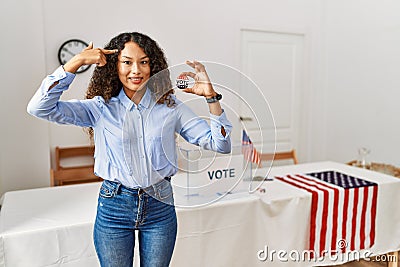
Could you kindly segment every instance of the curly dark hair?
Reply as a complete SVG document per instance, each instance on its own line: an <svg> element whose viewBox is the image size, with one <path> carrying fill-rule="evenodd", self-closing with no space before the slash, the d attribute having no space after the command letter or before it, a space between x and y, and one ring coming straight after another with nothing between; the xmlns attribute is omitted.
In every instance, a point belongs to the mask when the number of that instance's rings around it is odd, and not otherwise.
<svg viewBox="0 0 400 267"><path fill-rule="evenodd" d="M162 104L166 103L169 107L174 105L175 103L171 96L174 92L169 76L169 73L167 61L163 51L154 40L144 34L136 32L125 32L127 33L122 33L110 40L110 41L104 48L109 50L118 49L119 52L124 49L126 43L132 41L142 48L144 52L150 59L150 78L147 83L148 87L152 92L158 104ZM97 66L94 70L86 93L86 98L90 99L96 96L102 96L106 102L112 97L117 96L122 88L122 84L119 79L117 70L118 56L119 53L106 55L107 64L101 67Z"/></svg>
<svg viewBox="0 0 400 267"><path fill-rule="evenodd" d="M110 54L106 55L107 64L101 67L97 66L94 70L86 92L86 99L90 99L96 96L101 96L107 102L113 97L117 96L122 88L122 84L118 76L117 66L118 60L118 55L124 48L126 43L132 41L142 48L144 52L150 59L150 77L147 83L147 87L151 90L152 94L158 104L167 104L168 108L174 106L175 102L172 96L174 93L170 78L167 61L163 51L155 41L146 35L138 32L124 32L111 39L109 43L105 45L104 49L108 49L110 50L117 49L119 53ZM93 129L88 127L87 131L90 137L91 141L93 141Z"/></svg>

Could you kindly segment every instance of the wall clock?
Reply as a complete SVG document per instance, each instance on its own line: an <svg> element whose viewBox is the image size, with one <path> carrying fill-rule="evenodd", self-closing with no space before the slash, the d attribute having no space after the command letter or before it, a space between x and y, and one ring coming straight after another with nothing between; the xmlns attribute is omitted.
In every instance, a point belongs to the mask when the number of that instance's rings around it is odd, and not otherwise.
<svg viewBox="0 0 400 267"><path fill-rule="evenodd" d="M71 59L75 55L80 53L83 49L87 47L88 45L87 43L81 40L77 39L72 39L65 41L60 47L58 51L58 59L60 64L63 65ZM83 65L75 72L77 73L81 73L89 69L91 65Z"/></svg>

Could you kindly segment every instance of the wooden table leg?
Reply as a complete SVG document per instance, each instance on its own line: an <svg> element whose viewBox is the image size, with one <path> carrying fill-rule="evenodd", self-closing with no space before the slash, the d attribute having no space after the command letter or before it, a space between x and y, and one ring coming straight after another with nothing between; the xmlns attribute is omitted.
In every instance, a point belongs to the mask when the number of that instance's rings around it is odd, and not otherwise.
<svg viewBox="0 0 400 267"><path fill-rule="evenodd" d="M388 267L398 267L398 258L399 254L398 251L393 252L387 253L388 261L387 260L388 264Z"/></svg>

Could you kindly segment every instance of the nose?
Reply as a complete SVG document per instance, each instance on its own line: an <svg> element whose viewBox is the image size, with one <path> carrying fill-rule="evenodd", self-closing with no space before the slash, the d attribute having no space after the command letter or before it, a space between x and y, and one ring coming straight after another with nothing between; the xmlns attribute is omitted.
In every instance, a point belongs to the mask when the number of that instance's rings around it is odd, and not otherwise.
<svg viewBox="0 0 400 267"><path fill-rule="evenodd" d="M140 73L140 66L137 62L133 62L131 66L131 73L138 74Z"/></svg>

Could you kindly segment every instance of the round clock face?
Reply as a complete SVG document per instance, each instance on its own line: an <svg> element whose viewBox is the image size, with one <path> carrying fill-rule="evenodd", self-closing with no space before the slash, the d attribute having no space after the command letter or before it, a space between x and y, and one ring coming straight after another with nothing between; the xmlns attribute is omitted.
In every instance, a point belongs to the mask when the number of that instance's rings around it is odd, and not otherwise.
<svg viewBox="0 0 400 267"><path fill-rule="evenodd" d="M77 39L72 39L65 42L61 45L59 49L58 54L59 63L63 65L71 59L75 55L80 53L83 49L87 47L88 45L87 43L81 40ZM75 72L77 73L81 73L85 71L90 68L90 65L83 65Z"/></svg>

